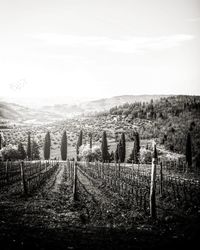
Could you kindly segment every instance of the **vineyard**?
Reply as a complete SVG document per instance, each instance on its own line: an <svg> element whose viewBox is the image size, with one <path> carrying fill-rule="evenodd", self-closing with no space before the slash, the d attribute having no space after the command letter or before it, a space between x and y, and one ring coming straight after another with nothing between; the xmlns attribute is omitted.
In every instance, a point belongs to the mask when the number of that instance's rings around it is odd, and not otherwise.
<svg viewBox="0 0 200 250"><path fill-rule="evenodd" d="M81 177L85 178L92 183L94 187L109 195L111 197L120 199L129 207L135 208L147 215L149 214L151 175L151 164L127 164L111 163L89 162L76 162L67 160L69 161L37 161L1 162L0 175L0 188L11 185L16 184L20 186L22 194L27 195L43 184L58 170L59 166L64 166L67 177L71 184L72 189L71 192L74 193L74 199L81 198L80 190L88 191L84 186ZM193 210L200 205L198 199L200 186L200 182L198 178L187 178L177 174L173 174L169 165L166 163L161 163L156 166L156 181L155 185L156 189L156 205L160 215L165 210L178 210L184 213L192 205Z"/></svg>
<svg viewBox="0 0 200 250"><path fill-rule="evenodd" d="M62 228L70 225L74 227L89 227L96 228L100 227L112 229L117 228L124 228L132 230L137 224L137 228L143 228L143 224L147 224L151 234L158 234L154 230L155 222L149 221L150 217L150 193L152 164L146 164L104 163L98 162L68 161L33 161L1 162L0 183L1 209L1 221L9 220L12 216L12 224L14 220L17 225L24 224L30 225L30 218L32 225L37 228L43 220L42 228L50 228ZM173 173L171 164L164 162L156 165L156 176L155 189L157 221L160 223L167 218L176 218L180 213L184 218L197 213L200 205L199 194L200 183L198 178L192 178L182 174L183 169L182 166L177 166L177 171ZM83 237L88 237L88 232L85 228L85 233ZM170 234L166 237L172 237L168 230L163 235ZM8 230L6 224L0 230ZM177 237L182 239L181 233ZM28 235L27 239L33 236ZM18 217L14 216L18 212ZM36 214L40 216L38 220ZM11 202L14 198L14 204ZM22 209L26 206L26 210ZM84 243L86 239L82 239Z"/></svg>
<svg viewBox="0 0 200 250"><path fill-rule="evenodd" d="M57 169L59 164L55 161L36 161L32 162L28 161L23 161L17 162L7 161L5 162L1 162L0 165L0 188L1 188L5 186L15 184L19 184L20 182L22 193L26 195L32 191L46 181Z"/></svg>
<svg viewBox="0 0 200 250"><path fill-rule="evenodd" d="M149 214L149 200L151 180L151 165L121 164L114 164L108 163L104 164L100 163L79 162L77 165L77 171L78 187L84 185L79 178L79 176L83 175L92 182L95 187L100 188L103 192L107 193L111 196L120 198L126 205L126 206L134 208L143 212L147 215ZM200 184L199 180L188 179L170 174L166 167L162 167L158 164L157 168L156 183L156 203L160 214L168 209L180 211L180 208L184 214L187 210L192 204L194 208L199 206L199 201L198 199ZM74 177L74 170L73 163L68 163L69 173L69 177Z"/></svg>

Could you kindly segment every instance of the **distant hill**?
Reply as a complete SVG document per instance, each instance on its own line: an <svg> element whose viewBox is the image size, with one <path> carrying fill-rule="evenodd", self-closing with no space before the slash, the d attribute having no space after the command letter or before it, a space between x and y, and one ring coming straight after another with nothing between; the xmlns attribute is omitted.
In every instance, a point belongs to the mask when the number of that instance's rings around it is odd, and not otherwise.
<svg viewBox="0 0 200 250"><path fill-rule="evenodd" d="M63 118L56 113L34 109L28 108L17 104L4 102L0 102L0 120L6 120L18 122L36 121L39 122L46 122L57 119L60 119Z"/></svg>
<svg viewBox="0 0 200 250"><path fill-rule="evenodd" d="M2 119L15 120L22 119L25 115L29 113L28 108L15 104L12 103L0 102L0 118Z"/></svg>
<svg viewBox="0 0 200 250"><path fill-rule="evenodd" d="M124 95L120 96L116 96L109 98L99 99L97 100L84 102L79 104L61 104L49 105L43 106L39 108L34 108L26 107L18 104L2 101L0 101L0 119L5 119L17 121L25 121L29 120L41 122L47 122L58 119L63 119L70 116L79 115L83 113L87 114L95 112L106 111L115 106L122 105L125 103L144 102L148 102L152 99L154 100L159 99L162 97L168 97L165 95Z"/></svg>
<svg viewBox="0 0 200 250"><path fill-rule="evenodd" d="M109 98L100 99L80 104L80 107L85 111L104 111L116 106L122 105L126 103L143 102L148 102L153 99L154 100L160 99L160 98L164 97L168 97L171 95L124 95L120 96L116 96Z"/></svg>

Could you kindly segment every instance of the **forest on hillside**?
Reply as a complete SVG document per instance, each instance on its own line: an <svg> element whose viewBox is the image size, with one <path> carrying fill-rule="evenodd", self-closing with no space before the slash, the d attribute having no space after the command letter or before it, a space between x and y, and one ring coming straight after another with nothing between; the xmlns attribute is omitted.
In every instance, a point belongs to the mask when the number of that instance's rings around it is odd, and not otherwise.
<svg viewBox="0 0 200 250"><path fill-rule="evenodd" d="M153 101L148 102L144 102L126 103L122 105L113 107L107 112L102 112L97 115L100 116L117 116L131 123L139 120L147 121L137 128L139 133L144 139L157 138L159 143L164 146L168 150L179 153L185 154L185 149L187 134L189 133L191 134L192 146L193 157L197 160L199 159L200 151L200 96L173 96Z"/></svg>

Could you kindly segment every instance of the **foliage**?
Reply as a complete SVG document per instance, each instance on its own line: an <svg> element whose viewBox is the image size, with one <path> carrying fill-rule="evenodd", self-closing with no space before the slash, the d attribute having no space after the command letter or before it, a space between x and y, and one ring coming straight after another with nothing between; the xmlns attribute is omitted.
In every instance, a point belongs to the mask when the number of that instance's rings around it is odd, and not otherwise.
<svg viewBox="0 0 200 250"><path fill-rule="evenodd" d="M189 167L192 165L192 155L191 140L191 136L189 131L187 135L186 148L186 161Z"/></svg>
<svg viewBox="0 0 200 250"><path fill-rule="evenodd" d="M77 159L78 161L79 149L80 148L82 144L83 134L82 130L81 130L79 135L76 148L77 155Z"/></svg>
<svg viewBox="0 0 200 250"><path fill-rule="evenodd" d="M65 161L67 158L67 138L66 131L64 131L62 136L61 145L61 159Z"/></svg>
<svg viewBox="0 0 200 250"><path fill-rule="evenodd" d="M45 160L49 160L50 156L50 151L51 143L50 132L48 131L45 136L44 147L44 158Z"/></svg>
<svg viewBox="0 0 200 250"><path fill-rule="evenodd" d="M132 162L132 160L135 164L139 163L140 146L140 142L139 133L137 132L133 132L134 145L133 148L132 153L131 153L129 158L128 161L128 162Z"/></svg>
<svg viewBox="0 0 200 250"><path fill-rule="evenodd" d="M17 146L14 146L10 144L8 145L7 146L2 148L0 151L0 155L1 155L3 160L18 160L20 156L19 153Z"/></svg>
<svg viewBox="0 0 200 250"><path fill-rule="evenodd" d="M186 144L186 137L188 130L192 124L193 128L191 132L192 150L192 156L194 157L199 154L200 150L200 124L199 120L200 114L200 96L188 96L180 95L160 99L155 101L147 102L142 103L142 102L129 103L111 108L107 115L116 116L119 120L123 115L123 119L131 123L139 122L138 131L142 139L147 139L158 138L160 143L164 145L167 150L178 153L185 154L185 149L184 145Z"/></svg>
<svg viewBox="0 0 200 250"><path fill-rule="evenodd" d="M90 149L90 144L86 144L88 145L81 145L79 149L79 158L90 162L93 161L101 161L102 159L101 153L101 149L100 147L95 145L91 148Z"/></svg>
<svg viewBox="0 0 200 250"><path fill-rule="evenodd" d="M106 131L104 131L102 137L102 143L101 147L102 155L102 161L105 162L109 161L109 154L107 140L107 136Z"/></svg>
<svg viewBox="0 0 200 250"><path fill-rule="evenodd" d="M123 132L121 136L121 146L122 144L121 149L121 153L120 162L124 162L125 161L126 151L126 144L125 137L125 133Z"/></svg>
<svg viewBox="0 0 200 250"><path fill-rule="evenodd" d="M40 158L40 154L39 147L38 143L34 140L32 142L32 149L31 147L32 155L32 159L35 160L39 160Z"/></svg>
<svg viewBox="0 0 200 250"><path fill-rule="evenodd" d="M32 157L31 146L31 140L30 133L28 133L28 137L27 150L27 157L30 161Z"/></svg>
<svg viewBox="0 0 200 250"><path fill-rule="evenodd" d="M18 158L22 160L24 160L26 157L26 152L24 148L22 143L19 143L18 146Z"/></svg>
<svg viewBox="0 0 200 250"><path fill-rule="evenodd" d="M144 164L151 163L152 158L152 154L151 150L143 148L141 148L140 151L140 158L139 158L141 163Z"/></svg>

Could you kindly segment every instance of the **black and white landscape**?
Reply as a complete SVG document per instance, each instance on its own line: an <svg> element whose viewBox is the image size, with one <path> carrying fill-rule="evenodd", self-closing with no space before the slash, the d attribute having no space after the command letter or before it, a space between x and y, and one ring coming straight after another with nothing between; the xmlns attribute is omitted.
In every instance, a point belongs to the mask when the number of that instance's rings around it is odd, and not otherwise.
<svg viewBox="0 0 200 250"><path fill-rule="evenodd" d="M0 1L0 33L0 209L0 249L173 249L196 249L199 243L200 219L200 89L199 84L200 42L200 5L198 0L147 0L102 1L92 0L51 0L8 1Z"/></svg>

